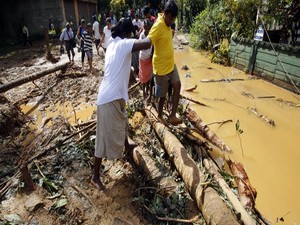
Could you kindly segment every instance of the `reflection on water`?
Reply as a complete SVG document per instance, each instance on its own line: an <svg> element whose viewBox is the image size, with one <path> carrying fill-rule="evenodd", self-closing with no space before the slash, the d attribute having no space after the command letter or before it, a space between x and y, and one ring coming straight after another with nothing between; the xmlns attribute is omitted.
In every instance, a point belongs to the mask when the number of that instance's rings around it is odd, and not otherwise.
<svg viewBox="0 0 300 225"><path fill-rule="evenodd" d="M251 76L244 73L244 72L231 67L225 67L210 63L209 59L201 53L189 49L185 52L176 53L175 60L180 74L182 85L182 90L197 85L197 90L193 92L182 91L183 95L193 98L206 104L212 107L206 107L200 106L190 103L190 105L206 123L225 120L232 119L234 123L228 123L220 127L217 123L209 126L214 131L233 149L234 153L230 156L233 160L242 162L245 167L253 186L257 189L258 195L256 202L258 208L268 219L274 223L277 217L280 217L289 212L284 218L285 222L280 222L280 224L300 224L300 162L300 108L295 107L291 107L276 100L280 98L298 103L300 103L300 97L288 91L262 80L257 80L249 79ZM276 126L272 127L246 109L248 107L255 108L262 114L275 121ZM244 154L243 158L239 140L236 133L235 124L238 119L240 122L240 127L244 132L241 136ZM245 81L219 82L213 82L205 83L200 81L206 79L212 79L219 80L226 78L241 78ZM243 92L250 93L255 97L253 98L242 95ZM183 65L188 65L189 71L181 70ZM275 98L256 98L261 96L275 96ZM215 100L225 98L227 102Z"/></svg>

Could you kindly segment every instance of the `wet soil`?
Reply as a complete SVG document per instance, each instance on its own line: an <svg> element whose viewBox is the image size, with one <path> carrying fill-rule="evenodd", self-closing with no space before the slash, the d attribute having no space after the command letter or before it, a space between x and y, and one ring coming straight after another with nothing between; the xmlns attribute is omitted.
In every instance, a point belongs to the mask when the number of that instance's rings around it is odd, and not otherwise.
<svg viewBox="0 0 300 225"><path fill-rule="evenodd" d="M62 141L72 132L78 131L77 124L94 119L96 107L95 102L103 70L104 61L103 54L98 55L94 49L93 72L79 77L71 76L64 77L62 73L81 72L80 53L76 52L75 63L68 66L67 71L57 72L46 76L8 91L4 94L7 107L17 107L8 109L12 113L18 111L18 115L12 114L8 119L14 120L18 119L20 114L23 120L21 126L10 121L3 123L4 130L8 133L1 137L0 161L1 173L0 180L1 202L0 223L9 221L13 224L128 224L165 224L165 222L160 222L142 207L144 201L155 206L158 197L153 190L149 196L149 192L137 191L141 186L153 185L146 177L124 158L119 160L109 161L104 160L101 170L101 176L106 187L106 191L98 191L90 183L91 173L93 165L93 154L95 138L94 133L82 142L76 142L81 136L76 136L67 140L68 144L62 145ZM0 56L0 66L1 70L0 81L3 83L38 72L54 65L45 58L45 47L41 45L36 47L18 50ZM176 206L177 212L173 216L179 215L188 218L193 217L198 214L194 204L186 192L182 191L176 198L180 198L180 205ZM36 190L30 193L24 187L24 182L20 177L18 166L26 161L34 182ZM146 136L143 133L147 126L140 127L140 122L144 119L135 115L130 123L132 131L138 134L134 140L144 146ZM59 53L59 46L53 46L52 51L54 57L60 58L60 62L68 62L67 56ZM157 138L155 144L148 142L148 147L162 149ZM204 224L201 219L195 224ZM10 189L4 191L8 184ZM177 49L183 49L178 44ZM89 69L86 64L85 70Z"/></svg>

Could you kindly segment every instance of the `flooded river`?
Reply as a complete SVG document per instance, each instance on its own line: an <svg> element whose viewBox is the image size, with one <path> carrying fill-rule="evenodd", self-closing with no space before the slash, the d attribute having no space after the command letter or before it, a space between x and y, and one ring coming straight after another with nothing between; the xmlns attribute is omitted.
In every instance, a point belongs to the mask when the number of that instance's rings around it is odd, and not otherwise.
<svg viewBox="0 0 300 225"><path fill-rule="evenodd" d="M258 192L257 207L273 224L279 218L283 216L284 222L279 221L278 224L300 225L300 107L292 107L275 100L280 98L300 104L300 97L290 92L263 80L248 79L252 76L232 67L225 67L210 63L209 59L202 53L188 49L184 52L176 53L175 60L181 77L182 87L182 94L204 103L212 107L206 107L190 104L190 105L206 123L231 119L234 123L228 123L220 127L218 124L210 125L211 129L233 149L233 153L229 158L243 163L252 184ZM271 126L247 110L247 107L255 108L262 114L273 120L277 126ZM222 79L224 78L241 78L245 81L220 82L206 83L200 81L206 79ZM235 126L236 120L240 120L240 128L244 131L241 137L244 156L243 156ZM198 85L197 91L185 93L184 89L194 86ZM180 70L184 64L190 67L188 71ZM255 97L253 98L242 95L243 92L250 93ZM273 96L276 98L256 98L262 96ZM226 98L226 102L214 100Z"/></svg>

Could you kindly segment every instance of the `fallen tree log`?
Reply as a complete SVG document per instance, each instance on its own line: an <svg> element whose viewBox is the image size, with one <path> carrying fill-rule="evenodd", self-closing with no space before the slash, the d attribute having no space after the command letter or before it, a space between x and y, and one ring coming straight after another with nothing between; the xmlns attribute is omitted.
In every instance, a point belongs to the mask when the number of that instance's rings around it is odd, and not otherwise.
<svg viewBox="0 0 300 225"><path fill-rule="evenodd" d="M68 62L64 63L62 63L54 66L48 69L44 70L41 71L28 76L22 77L18 79L11 81L1 85L0 88L0 93L5 92L11 89L32 81L33 81L49 74L56 72L56 71L65 69L68 65Z"/></svg>
<svg viewBox="0 0 300 225"><path fill-rule="evenodd" d="M192 197L193 198L207 223L213 225L232 225L239 224L233 215L230 210L225 204L216 191L211 187L209 185L204 188L202 184L206 182L205 177L206 177L198 167L194 161L189 155L184 147L180 142L169 130L166 126L156 120L155 117L157 117L157 112L152 108L148 107L146 111L147 116L151 119L152 125L154 127L155 131L160 139L164 144L166 151L170 157L183 180Z"/></svg>
<svg viewBox="0 0 300 225"><path fill-rule="evenodd" d="M246 225L254 225L258 223L249 215L249 214L245 209L242 204L238 199L237 197L232 191L221 175L218 171L218 167L212 161L208 159L204 159L203 161L206 168L213 176L213 179L215 179L231 203L236 212L240 214L241 221Z"/></svg>
<svg viewBox="0 0 300 225"><path fill-rule="evenodd" d="M138 146L133 149L134 150L129 152L130 157L138 167L142 169L150 179L152 183L154 183L156 187L158 188L154 187L158 192L159 193L163 195L170 196L174 193L175 193L178 185L171 176L166 176L164 170L166 168L161 168L157 166L157 162L153 161L155 160L143 149ZM197 218L192 220L195 222L198 218L198 216L199 212L195 203L191 200L188 203L189 207L191 210L191 212L195 212ZM129 138L128 139L129 143L130 143L134 142ZM145 189L149 188L151 187L145 187ZM156 215L156 218L160 220L158 217ZM137 190L142 189L141 187Z"/></svg>
<svg viewBox="0 0 300 225"><path fill-rule="evenodd" d="M190 122L191 122L203 137L219 148L223 151L228 152L232 152L231 148L224 143L214 132L210 130L210 129L201 119L196 113L196 112L189 108L187 108L185 114Z"/></svg>
<svg viewBox="0 0 300 225"><path fill-rule="evenodd" d="M227 160L227 162L233 175L238 188L238 189L240 200L244 208L251 210L255 210L255 201L257 194L256 190L255 189L251 184L247 174L242 164L241 163L237 163L230 160Z"/></svg>
<svg viewBox="0 0 300 225"><path fill-rule="evenodd" d="M132 152L129 152L130 156L133 160L136 165L143 169L143 170L150 178L153 182L158 184L158 186L163 188L162 190L167 190L165 187L172 187L172 189L169 189L167 194L172 194L176 188L177 184L174 180L170 178L165 176L165 175L157 166L155 161L148 155L144 149L137 146L137 147L134 148ZM132 142L131 138L130 140L129 138L129 142Z"/></svg>

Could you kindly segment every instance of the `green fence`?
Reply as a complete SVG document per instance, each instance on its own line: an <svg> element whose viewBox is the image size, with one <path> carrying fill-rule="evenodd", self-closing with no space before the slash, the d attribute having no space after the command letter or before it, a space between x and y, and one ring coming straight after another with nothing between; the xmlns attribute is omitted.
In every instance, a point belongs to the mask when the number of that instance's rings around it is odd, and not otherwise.
<svg viewBox="0 0 300 225"><path fill-rule="evenodd" d="M239 38L233 38L230 44L230 59L231 65L244 71L250 74L257 75L287 89L294 91L296 90L292 83L290 79L292 79L295 85L299 88L300 86L300 48L290 47L283 45L273 44L275 51L272 48L271 44L267 42L261 42L247 39ZM286 75L285 69L288 73Z"/></svg>

